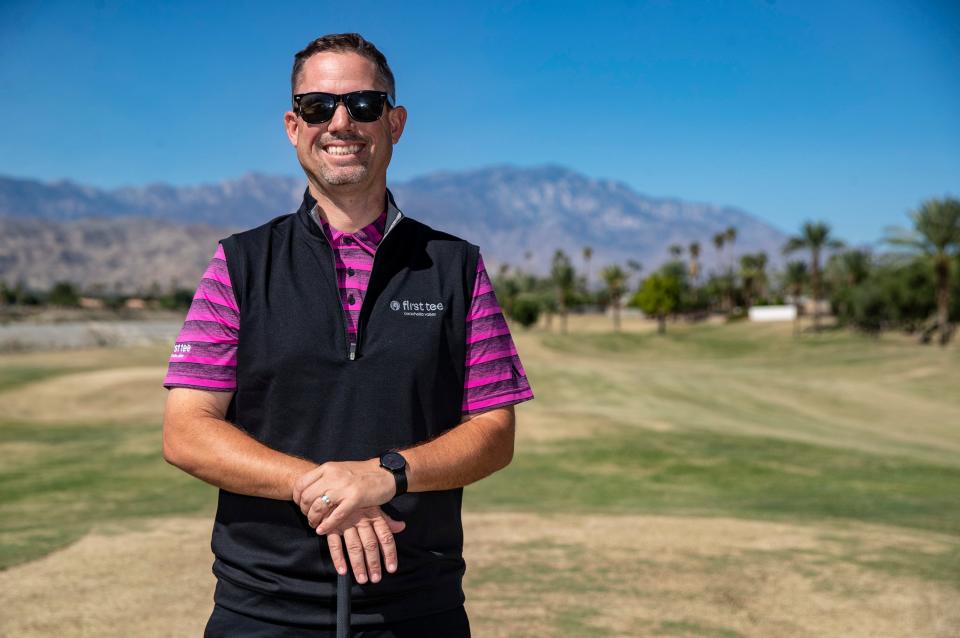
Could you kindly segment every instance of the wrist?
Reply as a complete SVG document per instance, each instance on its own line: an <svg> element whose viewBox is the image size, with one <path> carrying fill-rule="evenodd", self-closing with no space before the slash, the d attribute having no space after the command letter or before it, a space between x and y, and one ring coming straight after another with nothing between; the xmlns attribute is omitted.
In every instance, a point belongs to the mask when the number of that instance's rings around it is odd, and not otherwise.
<svg viewBox="0 0 960 638"><path fill-rule="evenodd" d="M379 466L387 477L393 482L390 499L394 498L407 492L407 466L406 459L398 450L388 450L379 457Z"/></svg>
<svg viewBox="0 0 960 638"><path fill-rule="evenodd" d="M380 460L378 456L365 461L369 468L370 475L375 479L374 491L377 495L377 504L381 505L390 501L395 496L395 481L391 473L380 465Z"/></svg>

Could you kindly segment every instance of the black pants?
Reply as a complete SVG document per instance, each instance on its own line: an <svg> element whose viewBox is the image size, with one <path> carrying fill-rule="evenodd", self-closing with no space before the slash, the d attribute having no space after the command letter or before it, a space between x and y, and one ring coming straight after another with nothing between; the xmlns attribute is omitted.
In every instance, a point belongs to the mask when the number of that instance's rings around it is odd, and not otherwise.
<svg viewBox="0 0 960 638"><path fill-rule="evenodd" d="M336 627L320 629L270 623L240 614L216 605L205 628L204 638L336 638ZM354 638L429 638L434 636L446 638L470 638L470 628L465 610L462 606L452 610L414 619L353 629L350 635Z"/></svg>

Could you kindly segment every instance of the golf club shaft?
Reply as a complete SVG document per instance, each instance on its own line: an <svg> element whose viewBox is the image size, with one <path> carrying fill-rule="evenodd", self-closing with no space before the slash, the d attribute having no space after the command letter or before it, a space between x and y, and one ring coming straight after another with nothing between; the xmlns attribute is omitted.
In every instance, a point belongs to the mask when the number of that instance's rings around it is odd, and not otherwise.
<svg viewBox="0 0 960 638"><path fill-rule="evenodd" d="M350 634L351 592L351 579L349 571L342 575L338 574L337 581L337 629L336 634L337 638L349 638Z"/></svg>

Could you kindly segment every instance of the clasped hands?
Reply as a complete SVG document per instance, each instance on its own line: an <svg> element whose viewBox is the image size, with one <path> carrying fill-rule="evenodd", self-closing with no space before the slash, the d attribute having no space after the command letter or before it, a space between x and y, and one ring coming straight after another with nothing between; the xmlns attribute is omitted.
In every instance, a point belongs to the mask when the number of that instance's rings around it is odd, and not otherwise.
<svg viewBox="0 0 960 638"><path fill-rule="evenodd" d="M394 520L378 507L392 499L396 491L395 479L389 471L380 467L378 458L365 461L327 462L305 473L294 482L292 499L300 508L318 535L326 535L331 557L339 574L346 574L348 569L344 553L345 548L358 583L363 584L369 580L374 583L380 582L382 572L380 557L381 551L386 570L392 574L397 568L397 554L394 536L405 528L405 522Z"/></svg>

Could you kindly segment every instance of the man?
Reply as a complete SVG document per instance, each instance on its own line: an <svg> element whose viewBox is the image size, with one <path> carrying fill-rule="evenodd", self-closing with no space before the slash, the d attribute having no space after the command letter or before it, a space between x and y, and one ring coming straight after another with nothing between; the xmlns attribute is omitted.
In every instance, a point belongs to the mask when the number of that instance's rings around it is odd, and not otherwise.
<svg viewBox="0 0 960 638"><path fill-rule="evenodd" d="M461 488L506 466L513 456L514 404L533 397L476 246L405 217L386 188L386 171L407 119L406 109L394 105L394 78L382 53L356 33L320 37L294 57L292 110L284 114L285 129L309 183L298 211L222 240L203 278L171 356L165 387L170 388L164 420L164 458L181 469L221 489L212 542L217 589L206 636L333 636L336 574L354 573L352 625L364 636L469 636L469 625L463 608Z"/></svg>

